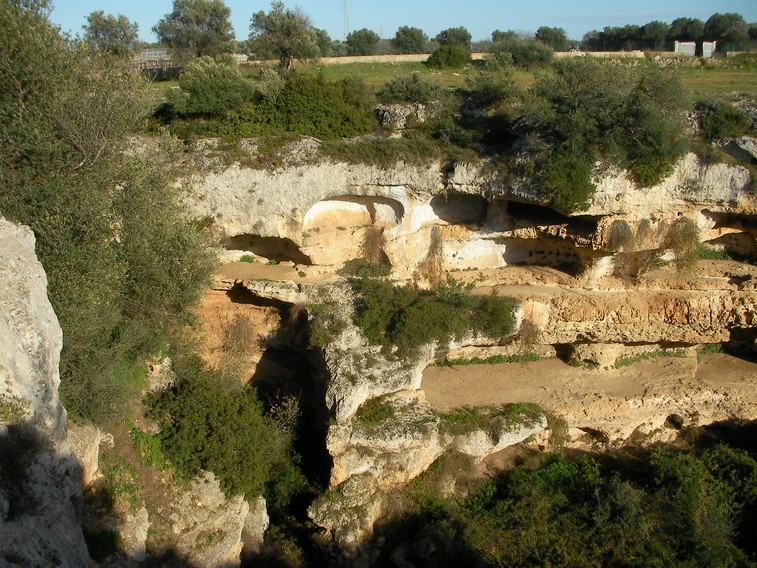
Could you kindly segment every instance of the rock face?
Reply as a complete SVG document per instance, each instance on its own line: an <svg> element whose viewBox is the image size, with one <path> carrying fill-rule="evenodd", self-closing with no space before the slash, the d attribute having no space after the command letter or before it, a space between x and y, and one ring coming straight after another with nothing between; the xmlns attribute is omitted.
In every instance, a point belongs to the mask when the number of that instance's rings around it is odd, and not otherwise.
<svg viewBox="0 0 757 568"><path fill-rule="evenodd" d="M212 472L193 478L187 492L181 495L171 514L173 532L176 537L177 552L195 565L216 568L238 565L243 546L242 534L250 507L242 496L226 498Z"/></svg>
<svg viewBox="0 0 757 568"><path fill-rule="evenodd" d="M46 294L46 275L34 252L34 237L30 229L12 224L0 216L0 371L0 564L11 566L67 566L74 567L87 566L90 562L74 506L81 497L80 485L81 471L67 444L66 415L58 397L59 374L58 366L62 340L62 332Z"/></svg>
<svg viewBox="0 0 757 568"><path fill-rule="evenodd" d="M519 336L493 340L472 336L450 347L467 358L526 350L544 355L560 355L604 368L613 367L618 360L660 350L724 342L757 326L757 268L733 262L699 268L697 274L682 276L672 269L656 268L652 260L671 260L674 252L706 242L716 249L757 259L757 198L747 168L723 164L705 164L691 153L680 160L669 177L654 187L638 188L624 172L596 165L594 180L597 190L587 209L568 215L548 208L538 189L499 170L496 164L399 164L391 168L333 162L309 156L306 164L288 160L286 169L267 171L232 167L195 177L194 208L199 216L213 218L230 252L292 263L299 275L273 281L263 275L239 281L256 296L291 303L327 305L344 323L322 351L328 382L324 397L330 420L326 445L333 462L329 491L312 505L309 515L343 546L355 546L371 531L389 493L406 484L446 452L459 452L480 460L510 444L545 435L546 421L542 418L503 427L474 428L466 432L454 431L425 399L421 383L424 368L434 359L434 347L428 345L416 361L400 363L371 346L351 322L352 306L349 287L335 278L325 285L306 281L305 272L332 271L354 257L390 264L393 278L424 286L432 283L424 268L431 263L476 287L473 293L509 295L519 299ZM641 396L627 404L641 406L645 412L624 413L624 401L608 409L579 404L566 414L568 437L580 448L594 418L581 413L589 408L596 413L596 425L620 444L635 432L658 436L668 413L690 408L690 401L652 405ZM400 130L411 109L383 109L388 124ZM377 404L393 418L377 423L365 422L365 413ZM693 404L701 404L714 391L703 388ZM749 153L752 144L740 139L739 151ZM707 415L718 419L728 410L714 409ZM686 230L690 241L679 243Z"/></svg>
<svg viewBox="0 0 757 568"><path fill-rule="evenodd" d="M587 209L568 217L542 206L544 202L535 188L511 181L490 164L456 164L452 169L437 162L422 166L404 164L388 169L372 166L318 161L273 172L233 167L190 179L196 188L193 206L199 216L213 218L228 248L295 263L338 266L350 258L372 255L389 261L397 278L411 278L428 253L433 230L440 231L442 266L446 270L523 265L551 266L579 273L616 251L642 251L664 248L672 225L680 218L690 219L700 230L702 240L723 239L729 235L745 235L754 242L754 231L733 221L730 215L751 215L757 213L757 201L751 189L748 169L724 164L704 165L692 153L681 159L671 175L655 187L637 188L624 172L598 169L595 180L597 191ZM626 238L618 240L619 226L624 228Z"/></svg>

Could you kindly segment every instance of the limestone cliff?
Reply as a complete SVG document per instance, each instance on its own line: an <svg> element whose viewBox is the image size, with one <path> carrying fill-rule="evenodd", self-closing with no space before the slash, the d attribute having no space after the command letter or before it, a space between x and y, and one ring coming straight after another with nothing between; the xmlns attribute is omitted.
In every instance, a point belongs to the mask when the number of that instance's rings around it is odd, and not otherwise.
<svg viewBox="0 0 757 568"><path fill-rule="evenodd" d="M466 432L454 431L423 391L424 370L434 360L434 346L427 346L413 362L399 362L369 344L352 322L351 289L334 272L348 259L363 258L391 265L392 278L426 286L432 282L425 268L432 259L439 269L475 286L474 294L494 293L518 298L518 334L507 338L466 337L451 346L450 356L475 357L528 351L608 368L621 359L658 351L725 342L744 331L750 339L757 324L756 267L731 261L704 262L689 275L661 265L676 251L675 234L680 227L691 228L688 248L703 242L741 257L755 258L757 201L748 169L739 166L703 163L693 153L682 158L668 177L655 187L638 188L624 172L596 165L596 193L587 208L569 215L547 208L537 188L511 178L491 163L398 165L388 168L334 162L317 158L317 142L309 140L307 160L301 160L295 143L284 168L272 171L235 166L210 170L187 181L195 186L193 205L197 215L214 219L232 261L246 254L259 264L230 270L226 285L242 285L255 296L303 306L321 305L342 322L320 352L327 382L323 397L330 422L325 445L332 460L329 491L310 507L310 516L343 546L355 546L370 532L389 495L419 474L445 452L456 451L481 460L508 445L528 439L547 444L546 418L498 426L476 427ZM720 390L705 385L694 395L667 382L655 389L624 398L601 395L560 408L564 388L558 385L550 398L534 399L567 423L565 443L582 448L593 447L587 432L599 433L616 446L641 433L649 440L670 437L663 424L673 413L688 425L702 416L713 420L754 417L755 409L738 392L714 395ZM484 390L473 406L522 401L490 395ZM265 267L267 263L284 262L288 267Z"/></svg>
<svg viewBox="0 0 757 568"><path fill-rule="evenodd" d="M47 296L45 273L34 252L34 236L28 228L15 225L0 217L0 360L0 564L7 566L41 567L55 566L76 567L87 566L90 562L75 510L75 502L81 498L80 485L81 471L67 444L66 414L58 398L59 373L58 366L62 340L62 332Z"/></svg>

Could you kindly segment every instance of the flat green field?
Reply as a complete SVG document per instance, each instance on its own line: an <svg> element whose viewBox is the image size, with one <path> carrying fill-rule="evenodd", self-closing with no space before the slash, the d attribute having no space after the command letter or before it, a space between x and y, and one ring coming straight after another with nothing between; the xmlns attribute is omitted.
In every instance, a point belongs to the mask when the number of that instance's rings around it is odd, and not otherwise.
<svg viewBox="0 0 757 568"><path fill-rule="evenodd" d="M749 97L757 99L757 71L738 69L689 68L681 72L684 83L695 100L706 98L720 98L729 99Z"/></svg>
<svg viewBox="0 0 757 568"><path fill-rule="evenodd" d="M319 66L313 63L302 70L306 73L322 73L327 81L337 81L351 76L361 79L372 88L377 89L393 78L418 73L426 80L432 81L449 88L464 87L466 75L470 72L470 67L457 70L433 70L418 62L405 62L401 63L353 63L342 65ZM757 98L757 71L751 69L700 67L678 69L693 100L712 98L725 99L729 100L748 97ZM163 100L167 89L179 87L176 81L152 83L149 86L150 98L158 104ZM534 71L517 70L515 76L517 85L522 88L533 84L535 77ZM256 78L258 73L256 68L248 67L243 69L243 73L250 78Z"/></svg>

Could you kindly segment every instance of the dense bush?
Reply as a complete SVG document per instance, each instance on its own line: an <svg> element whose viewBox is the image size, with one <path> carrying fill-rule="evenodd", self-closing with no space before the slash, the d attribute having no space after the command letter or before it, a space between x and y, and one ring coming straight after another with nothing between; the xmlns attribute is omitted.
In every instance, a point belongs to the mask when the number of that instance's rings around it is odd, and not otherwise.
<svg viewBox="0 0 757 568"><path fill-rule="evenodd" d="M178 471L189 478L200 470L213 471L227 494L243 494L251 499L262 493L275 468L283 472L290 459L291 441L287 433L279 429L274 421L266 416L254 390L207 370L199 359L192 357L179 357L174 362L177 382L171 388L156 393L150 398L151 416L158 420L161 429L159 435L165 454Z"/></svg>
<svg viewBox="0 0 757 568"><path fill-rule="evenodd" d="M348 141L330 141L323 144L321 150L323 154L337 160L352 163L372 164L387 168L395 166L399 163L412 164L425 164L439 157L439 148L430 140L423 138L368 138Z"/></svg>
<svg viewBox="0 0 757 568"><path fill-rule="evenodd" d="M757 463L748 453L721 445L698 455L657 449L645 455L566 458L554 455L534 471L518 470L495 481L487 480L465 498L440 499L433 484L433 468L405 490L406 507L412 514L380 536L388 540L385 550L397 550L401 543L424 542L451 565L496 566L752 566L756 558L751 532L755 519ZM421 550L408 545L405 560L415 563L422 562Z"/></svg>
<svg viewBox="0 0 757 568"><path fill-rule="evenodd" d="M443 351L451 339L459 339L469 332L481 333L495 339L505 337L514 331L515 326L514 311L518 303L510 298L495 296L476 297L469 294L470 290L451 278L441 284L433 291L423 291L407 286L396 286L385 280L377 278L353 278L351 282L355 298L355 322L371 342L389 349L396 347L398 356L412 358L423 345L436 342Z"/></svg>
<svg viewBox="0 0 757 568"><path fill-rule="evenodd" d="M497 105L516 93L514 70L512 64L512 57L509 53L502 52L492 54L466 76L467 97L472 107L485 108Z"/></svg>
<svg viewBox="0 0 757 568"><path fill-rule="evenodd" d="M442 46L433 52L425 62L428 67L439 69L446 68L459 68L463 67L472 61L470 53L464 46L455 43Z"/></svg>
<svg viewBox="0 0 757 568"><path fill-rule="evenodd" d="M397 77L389 81L377 92L377 96L380 101L384 103L418 103L427 104L439 98L442 94L442 87L436 83L422 80L419 73L415 73L409 76L403 76Z"/></svg>
<svg viewBox="0 0 757 568"><path fill-rule="evenodd" d="M178 82L183 96L174 98L173 102L176 113L191 115L214 115L238 106L243 103L252 100L255 93L254 85L242 76L237 65L232 59L225 57L214 59L210 57L201 57L192 61L179 76Z"/></svg>
<svg viewBox="0 0 757 568"><path fill-rule="evenodd" d="M36 251L48 275L48 293L63 330L64 344L61 356L61 397L71 415L98 421L108 420L140 389L144 374L139 368L140 359L158 348L159 335L201 294L209 278L213 260L208 237L187 219L179 190L173 187L170 168L158 161L167 153L163 147L153 153L154 160L123 151L146 115L143 82L126 62L95 55L67 42L40 12L3 2L0 6L0 24L5 31L0 42L4 56L0 65L0 157L0 211L11 219L28 225L36 232Z"/></svg>
<svg viewBox="0 0 757 568"><path fill-rule="evenodd" d="M311 136L326 140L354 136L370 132L375 126L375 118L372 111L370 94L361 80L347 79L331 83L326 81L322 75L292 73L283 78L275 77L269 72L263 72L256 100L243 102L213 118L181 120L169 115L162 116L174 135L186 138L217 136L232 138L257 137L276 133L287 132Z"/></svg>
<svg viewBox="0 0 757 568"><path fill-rule="evenodd" d="M326 82L322 75L313 76L302 74L295 74L289 77L277 101L277 108L283 126L286 130L323 139L350 137L368 132L374 127L375 121L370 104L370 98L366 87L361 81L354 79L347 79L332 83Z"/></svg>
<svg viewBox="0 0 757 568"><path fill-rule="evenodd" d="M591 181L591 168L596 160L628 169L637 183L647 186L655 184L670 172L675 161L686 152L685 117L687 98L679 76L652 66L633 68L602 63L587 57L555 62L555 74L541 76L537 81L534 92L536 96L527 101L527 111L520 126L531 136L532 147L538 152L535 178L547 196L557 208L568 211L582 206L594 191Z"/></svg>
<svg viewBox="0 0 757 568"><path fill-rule="evenodd" d="M545 44L537 41L527 39L523 39L517 36L509 36L504 39L495 42L491 50L492 53L509 53L515 66L528 68L548 66L552 61L554 53L552 48Z"/></svg>
<svg viewBox="0 0 757 568"><path fill-rule="evenodd" d="M750 122L748 117L729 103L710 101L700 101L695 107L699 128L700 136L707 141L711 141L729 137L736 137L741 136L749 132Z"/></svg>

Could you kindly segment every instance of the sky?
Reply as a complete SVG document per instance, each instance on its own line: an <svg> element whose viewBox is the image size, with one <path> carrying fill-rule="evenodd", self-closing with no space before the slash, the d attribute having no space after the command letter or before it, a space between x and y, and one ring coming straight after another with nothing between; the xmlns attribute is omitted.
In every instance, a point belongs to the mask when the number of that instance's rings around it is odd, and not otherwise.
<svg viewBox="0 0 757 568"><path fill-rule="evenodd" d="M608 26L641 25L657 19L669 23L677 17L693 17L705 21L714 13L737 12L748 22L757 22L757 0L639 0L628 1L608 0L317 0L299 0L295 2L284 1L288 8L298 7L311 18L314 26L326 29L332 39L345 39L345 2L347 6L347 32L367 27L385 38L393 37L398 27L405 25L422 28L431 38L445 28L465 26L475 40L489 39L494 29L533 32L541 26L562 27L571 39L580 39L586 32ZM74 35L81 33L87 14L101 9L107 14L122 14L139 25L140 39L150 42L157 40L151 28L172 9L172 0L53 0L52 21ZM252 13L270 10L270 1L252 0L226 0L238 41L247 39Z"/></svg>

